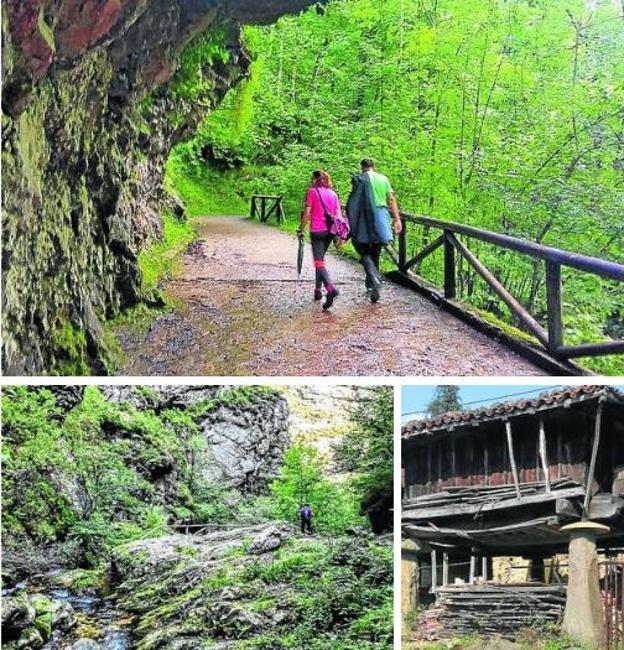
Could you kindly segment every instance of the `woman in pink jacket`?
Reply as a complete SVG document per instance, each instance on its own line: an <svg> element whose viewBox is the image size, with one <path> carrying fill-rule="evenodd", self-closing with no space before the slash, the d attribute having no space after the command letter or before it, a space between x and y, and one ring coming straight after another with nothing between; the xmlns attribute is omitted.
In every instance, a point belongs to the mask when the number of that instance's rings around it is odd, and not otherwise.
<svg viewBox="0 0 624 650"><path fill-rule="evenodd" d="M340 204L338 196L333 189L331 177L328 173L322 170L313 171L310 187L307 192L305 202L305 208L302 214L299 234L303 233L305 226L309 223L313 256L316 273L316 285L313 298L318 301L323 298L322 288L325 284L326 294L322 309L328 310L332 305L339 292L333 283L326 265L325 258L328 249L335 236L330 231L331 219L340 215Z"/></svg>

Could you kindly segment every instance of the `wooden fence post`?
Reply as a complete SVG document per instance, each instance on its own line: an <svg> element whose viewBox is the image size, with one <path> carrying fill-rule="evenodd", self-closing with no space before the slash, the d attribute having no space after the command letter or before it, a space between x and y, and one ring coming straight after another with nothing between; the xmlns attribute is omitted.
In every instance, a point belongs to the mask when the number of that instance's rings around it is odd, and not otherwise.
<svg viewBox="0 0 624 650"><path fill-rule="evenodd" d="M407 223L405 219L401 217L402 228L400 233L398 237L398 252L399 270L403 272L405 268L407 260L407 244L406 231Z"/></svg>
<svg viewBox="0 0 624 650"><path fill-rule="evenodd" d="M251 207L250 218L253 219L256 217L256 197L252 195L251 202Z"/></svg>
<svg viewBox="0 0 624 650"><path fill-rule="evenodd" d="M456 297L455 260L455 250L450 238L451 234L449 230L444 232L444 290L445 298L449 299L453 299Z"/></svg>
<svg viewBox="0 0 624 650"><path fill-rule="evenodd" d="M555 353L558 348L563 345L563 327L561 293L561 264L548 260L546 262L546 288L548 320L548 348L551 353Z"/></svg>

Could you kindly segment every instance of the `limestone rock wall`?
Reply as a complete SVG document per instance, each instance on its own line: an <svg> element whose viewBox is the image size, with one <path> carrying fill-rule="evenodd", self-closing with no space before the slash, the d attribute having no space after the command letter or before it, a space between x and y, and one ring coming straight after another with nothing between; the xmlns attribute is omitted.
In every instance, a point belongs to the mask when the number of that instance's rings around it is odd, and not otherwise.
<svg viewBox="0 0 624 650"><path fill-rule="evenodd" d="M167 200L162 189L163 166L171 146L192 132L206 108L217 104L227 89L244 76L249 63L240 43L240 22L270 22L286 11L302 10L310 0L86 0L8 0L2 4L3 79L2 112L3 143L3 248L2 253L3 363L6 374L107 373L107 356L101 321L142 300L137 259L140 249L161 233L160 211ZM202 101L187 102L173 91L180 52L200 33L218 32L227 55L202 69L203 78L210 81Z"/></svg>
<svg viewBox="0 0 624 650"><path fill-rule="evenodd" d="M354 428L353 417L373 395L373 389L355 386L292 386L283 390L289 406L289 424L290 434L293 441L312 445L330 461L328 469L332 470L333 446L349 431Z"/></svg>

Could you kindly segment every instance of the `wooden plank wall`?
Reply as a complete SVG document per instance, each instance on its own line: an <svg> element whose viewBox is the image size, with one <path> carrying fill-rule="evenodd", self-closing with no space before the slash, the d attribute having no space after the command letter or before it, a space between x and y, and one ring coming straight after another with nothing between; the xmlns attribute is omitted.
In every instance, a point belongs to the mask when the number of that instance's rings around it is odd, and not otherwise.
<svg viewBox="0 0 624 650"><path fill-rule="evenodd" d="M457 436L449 435L431 438L428 444L413 447L405 461L405 485L407 498L441 491L450 486L501 485L513 483L504 422L499 422L494 426L482 427L473 433ZM585 412L572 413L568 411L566 417L544 418L547 463L550 480L569 478L581 482L585 480L590 455L592 435L592 420ZM523 483L545 482L545 474L540 453L539 415L512 419L512 436L519 481Z"/></svg>

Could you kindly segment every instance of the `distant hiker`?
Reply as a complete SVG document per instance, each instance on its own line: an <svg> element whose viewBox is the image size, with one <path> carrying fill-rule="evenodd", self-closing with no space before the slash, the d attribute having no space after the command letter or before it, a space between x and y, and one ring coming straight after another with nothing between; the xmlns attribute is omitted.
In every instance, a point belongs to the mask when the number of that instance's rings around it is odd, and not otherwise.
<svg viewBox="0 0 624 650"><path fill-rule="evenodd" d="M381 275L379 271L379 264L382 248L393 239L392 229L398 234L403 229L394 191L388 178L377 172L372 159L363 159L361 163L361 173L352 177L352 188L347 204L347 212L350 224L353 245L360 257L366 273L366 288L370 295L371 302L376 302L380 299L381 283ZM390 225L390 211L394 221L391 229Z"/></svg>
<svg viewBox="0 0 624 650"><path fill-rule="evenodd" d="M311 185L306 194L304 210L302 214L298 235L302 238L305 227L309 224L313 257L316 274L316 283L313 300L318 301L323 298L322 287L325 286L326 294L323 309L328 310L332 305L339 292L332 281L326 265L325 258L327 251L335 236L332 232L334 219L341 216L339 197L333 189L331 177L327 172L320 170L312 172Z"/></svg>
<svg viewBox="0 0 624 650"><path fill-rule="evenodd" d="M312 535L312 523L313 513L312 509L309 504L305 503L301 508L299 512L300 516L301 524L301 530L302 534L308 533Z"/></svg>

